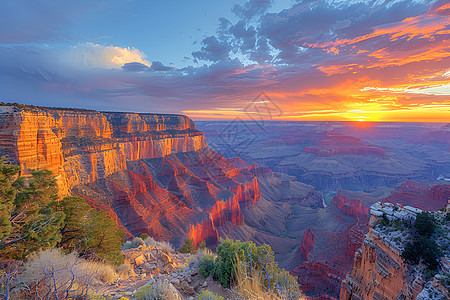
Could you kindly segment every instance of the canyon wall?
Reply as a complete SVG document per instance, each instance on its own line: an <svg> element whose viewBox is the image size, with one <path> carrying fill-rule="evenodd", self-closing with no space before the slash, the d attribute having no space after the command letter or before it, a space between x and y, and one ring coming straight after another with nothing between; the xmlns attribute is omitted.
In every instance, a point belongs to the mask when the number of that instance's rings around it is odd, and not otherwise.
<svg viewBox="0 0 450 300"><path fill-rule="evenodd" d="M22 174L27 175L32 170L49 169L56 175L59 189L62 195L68 194L71 189L77 185L90 183L110 175L126 168L126 162L140 159L161 157L174 153L198 150L207 147L203 134L195 129L194 122L185 116L177 115L168 115L104 112L81 110L34 108L27 107L22 109L11 106L1 106L0 111L0 147L3 155L7 155L12 162L21 166Z"/></svg>
<svg viewBox="0 0 450 300"><path fill-rule="evenodd" d="M227 159L209 149L202 133L196 129L194 122L186 116L138 113L103 112L75 109L65 109L22 106L0 106L0 155L7 155L7 160L21 166L21 175L28 176L32 170L50 169L56 176L60 196L75 194L84 198L91 206L107 211L126 232L132 235L147 233L160 240L167 240L179 246L189 236L198 244L204 240L210 245L218 244L218 227L228 224L239 226L244 224L242 209L254 205L261 196L257 179L253 174L261 171L257 165L249 165L239 158Z"/></svg>

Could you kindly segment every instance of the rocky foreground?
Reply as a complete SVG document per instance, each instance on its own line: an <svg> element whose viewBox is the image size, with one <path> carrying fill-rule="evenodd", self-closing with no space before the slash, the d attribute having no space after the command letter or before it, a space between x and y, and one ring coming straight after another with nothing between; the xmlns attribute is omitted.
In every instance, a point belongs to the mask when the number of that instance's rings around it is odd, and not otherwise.
<svg viewBox="0 0 450 300"><path fill-rule="evenodd" d="M154 246L148 246L144 244L137 247L123 251L125 258L125 266L130 266L126 271L121 273L124 278L120 278L114 283L102 284L98 284L94 287L95 295L103 297L107 299L119 299L123 297L130 299L135 299L149 287L154 287L158 285L164 286L166 295L170 295L170 299L197 299L197 296L206 290L228 297L230 293L221 287L220 283L213 280L212 277L205 278L199 271L200 261L201 257L206 253L201 251L197 254L182 254L173 250L165 249L160 249Z"/></svg>

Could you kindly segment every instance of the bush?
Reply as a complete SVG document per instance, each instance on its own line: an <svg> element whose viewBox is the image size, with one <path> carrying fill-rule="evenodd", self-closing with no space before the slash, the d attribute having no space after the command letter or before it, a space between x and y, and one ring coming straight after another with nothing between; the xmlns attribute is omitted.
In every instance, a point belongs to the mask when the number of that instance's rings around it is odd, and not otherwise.
<svg viewBox="0 0 450 300"><path fill-rule="evenodd" d="M149 239L149 235L146 233L141 233L141 235L139 237L143 240L145 241L148 237Z"/></svg>
<svg viewBox="0 0 450 300"><path fill-rule="evenodd" d="M207 277L212 274L214 273L215 267L215 259L213 255L207 254L202 257L201 259L200 268L200 272L203 276Z"/></svg>
<svg viewBox="0 0 450 300"><path fill-rule="evenodd" d="M404 250L401 255L403 259L410 264L415 265L421 262L429 269L435 271L439 266L439 259L442 255L442 251L434 240L432 240L428 237L420 237L414 242L408 242L405 246Z"/></svg>
<svg viewBox="0 0 450 300"><path fill-rule="evenodd" d="M207 290L206 290L199 294L197 298L199 300L222 300L225 299L221 296L215 294Z"/></svg>
<svg viewBox="0 0 450 300"><path fill-rule="evenodd" d="M160 250L168 252L174 252L174 250L172 246L169 242L163 241L161 242L157 241L151 237L146 238L144 241L147 246L152 246Z"/></svg>
<svg viewBox="0 0 450 300"><path fill-rule="evenodd" d="M125 250L136 248L140 246L145 244L145 243L140 237L136 237L129 241L125 242L125 243L122 247L122 251Z"/></svg>
<svg viewBox="0 0 450 300"><path fill-rule="evenodd" d="M172 284L165 279L157 279L156 282L151 285L146 285L142 287L137 291L135 296L137 300L157 300L161 299L170 300L179 300L183 299L179 293Z"/></svg>
<svg viewBox="0 0 450 300"><path fill-rule="evenodd" d="M186 239L183 246L178 250L181 253L187 253L196 254L197 252L196 247L195 249L194 243L192 239Z"/></svg>
<svg viewBox="0 0 450 300"><path fill-rule="evenodd" d="M418 234L422 236L430 236L435 232L437 227L436 222L434 215L429 212L422 212L417 215L414 225L414 226Z"/></svg>
<svg viewBox="0 0 450 300"><path fill-rule="evenodd" d="M234 240L226 239L217 247L216 251L218 256L215 261L215 267L214 278L218 280L223 287L229 287L235 280L239 257L242 261L244 259L243 255L244 255L242 242L238 241L234 242Z"/></svg>
<svg viewBox="0 0 450 300"><path fill-rule="evenodd" d="M82 259L75 253L64 254L60 249L51 248L31 255L24 267L24 271L20 279L30 288L25 290L25 298L29 299L38 297L37 292L43 299L52 298L56 295L61 299L83 297L87 297L92 291L90 287L96 282L99 281L112 283L119 278L112 265Z"/></svg>
<svg viewBox="0 0 450 300"><path fill-rule="evenodd" d="M203 241L199 244L198 248L201 250L205 250L206 248L206 243L207 242Z"/></svg>

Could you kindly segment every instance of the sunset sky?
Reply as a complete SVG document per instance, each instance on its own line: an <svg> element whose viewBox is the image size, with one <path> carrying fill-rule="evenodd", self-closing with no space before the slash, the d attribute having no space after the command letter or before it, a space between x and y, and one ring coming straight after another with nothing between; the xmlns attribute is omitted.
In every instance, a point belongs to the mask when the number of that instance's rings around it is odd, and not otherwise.
<svg viewBox="0 0 450 300"><path fill-rule="evenodd" d="M196 0L188 1L90 0L68 1L32 0L14 0L0 3L0 101L49 106L90 108L100 110L170 113L184 113L196 120L249 118L248 107L254 103L275 106L273 120L411 121L418 122L450 122L450 1L380 0L327 0L281 1L259 0L242 1Z"/></svg>

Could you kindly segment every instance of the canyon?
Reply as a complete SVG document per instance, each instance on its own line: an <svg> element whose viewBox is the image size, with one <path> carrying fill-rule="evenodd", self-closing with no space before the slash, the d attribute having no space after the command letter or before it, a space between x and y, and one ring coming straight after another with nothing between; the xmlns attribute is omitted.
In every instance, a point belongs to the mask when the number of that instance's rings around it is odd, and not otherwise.
<svg viewBox="0 0 450 300"><path fill-rule="evenodd" d="M416 131L416 136L409 133L412 128L393 124L382 124L375 128L361 128L338 122L272 122L264 127L247 124L252 132L237 132L239 146L224 137L231 135L225 122L194 122L186 116L176 115L140 113L104 112L79 109L48 108L24 106L0 106L0 156L6 156L6 162L21 165L21 175L27 177L33 170L50 169L55 175L61 196L72 194L81 196L93 207L107 211L126 232L129 237L146 233L158 240L169 241L178 248L189 237L197 247L203 241L213 250L221 238L228 238L253 241L259 245L266 243L271 245L279 265L297 276L301 288L308 296L323 299L337 298L341 290L341 283L351 269L369 230L370 207L377 202L397 203L438 211L450 200L450 185L445 181L435 179L439 176L450 177L449 133L442 125L411 125Z"/></svg>

